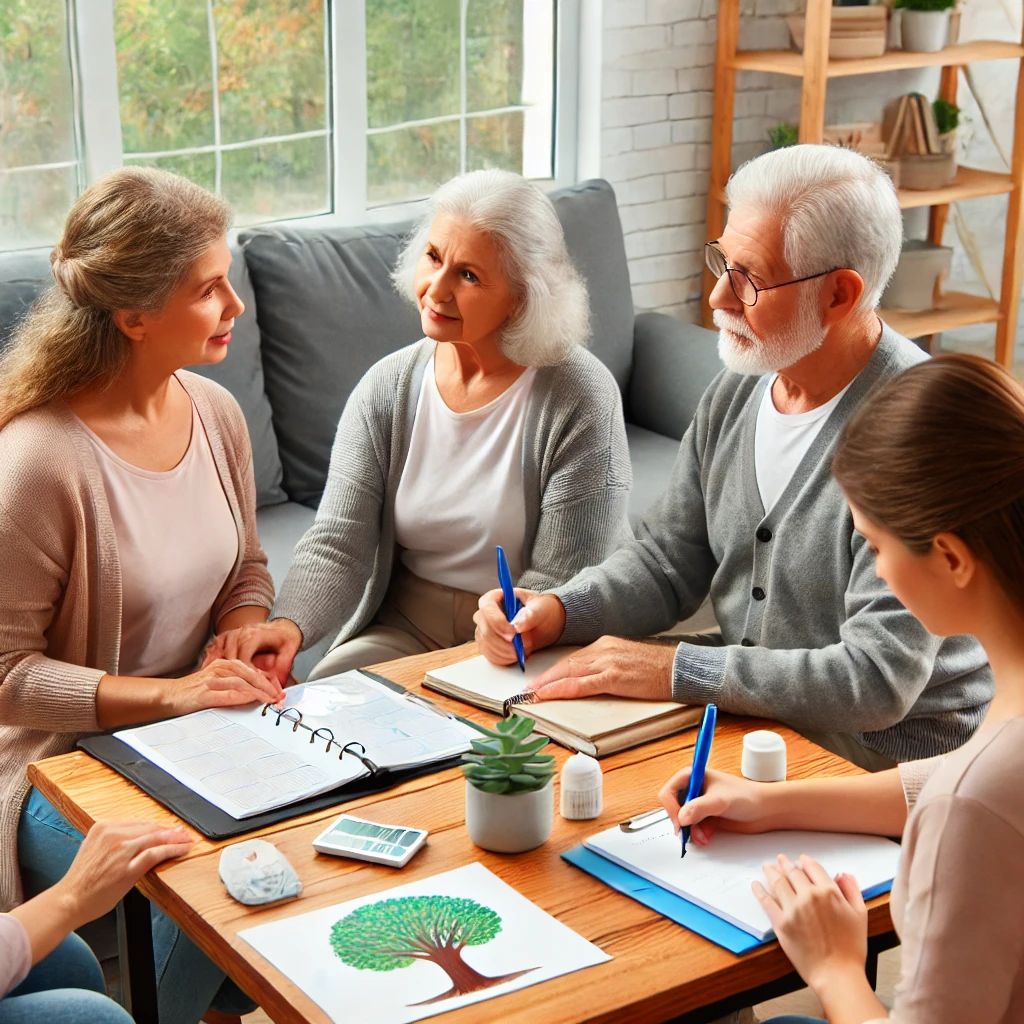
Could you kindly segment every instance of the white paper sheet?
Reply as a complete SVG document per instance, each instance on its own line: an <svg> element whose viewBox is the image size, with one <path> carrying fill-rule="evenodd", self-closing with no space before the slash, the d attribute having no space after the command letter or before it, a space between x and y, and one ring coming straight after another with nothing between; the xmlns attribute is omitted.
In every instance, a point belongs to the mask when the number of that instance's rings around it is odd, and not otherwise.
<svg viewBox="0 0 1024 1024"><path fill-rule="evenodd" d="M478 862L386 891L240 932L239 936L276 967L339 1024L405 1024L494 997L610 960L610 956L530 902ZM422 942L415 958L400 953L418 950L413 935L427 936L438 922L438 904L431 897L450 897L480 905L481 911L464 902L453 913L464 922L476 921L479 930L459 952L450 950L428 957L433 942ZM408 904L392 905L390 921L404 925L390 944L386 937L389 929L382 916L373 926L357 919L335 932L336 925L361 908L409 897L425 897L418 910L419 928L411 927L416 919ZM460 994L452 977L464 984L486 985ZM481 1019L501 1020L500 1007ZM362 913L387 914L387 907ZM447 962L451 975L438 961ZM358 962L367 965L361 968L349 965Z"/></svg>
<svg viewBox="0 0 1024 1024"><path fill-rule="evenodd" d="M323 740L311 744L308 730L295 731L286 719L276 727L277 715L271 711L264 717L260 705L243 708L229 708L203 711L169 721L116 732L115 736L189 788L236 819L242 819L321 793L367 774L367 769L355 757L326 753Z"/></svg>
<svg viewBox="0 0 1024 1024"><path fill-rule="evenodd" d="M762 940L772 935L771 923L750 888L753 880L765 881L761 865L774 862L779 854L786 854L794 863L804 853L819 861L831 877L842 871L855 876L863 892L894 879L901 849L898 844L882 837L821 832L785 831L748 835L718 831L706 847L691 841L682 859L680 842L666 816L638 832L626 833L617 826L585 840L585 846L631 871L717 915Z"/></svg>

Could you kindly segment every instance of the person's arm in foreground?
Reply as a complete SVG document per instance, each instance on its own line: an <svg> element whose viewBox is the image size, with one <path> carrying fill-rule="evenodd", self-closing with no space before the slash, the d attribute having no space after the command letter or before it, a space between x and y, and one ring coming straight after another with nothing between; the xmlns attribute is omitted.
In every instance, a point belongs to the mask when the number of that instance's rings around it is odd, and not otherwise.
<svg viewBox="0 0 1024 1024"><path fill-rule="evenodd" d="M188 832L180 828L163 826L151 822L132 821L119 823L98 822L90 829L66 875L49 889L12 910L9 914L22 925L28 937L32 964L37 963L55 949L69 933L113 909L119 901L149 870L168 859L180 856L187 852L193 841Z"/></svg>
<svg viewBox="0 0 1024 1024"><path fill-rule="evenodd" d="M832 880L816 861L803 856L797 865L781 855L777 863L764 865L766 885L754 882L754 891L792 965L821 999L830 1024L859 1024L887 1016L888 1012L873 993L864 972L867 949L867 912L856 880L844 873ZM783 830L810 830L893 835L901 835L907 819L907 805L899 769L849 778L804 780L769 784L756 783L720 772L708 771L703 794L680 808L676 794L689 783L689 767L672 776L658 795L676 828L690 824L692 840L702 845L712 844L715 830L753 833Z"/></svg>

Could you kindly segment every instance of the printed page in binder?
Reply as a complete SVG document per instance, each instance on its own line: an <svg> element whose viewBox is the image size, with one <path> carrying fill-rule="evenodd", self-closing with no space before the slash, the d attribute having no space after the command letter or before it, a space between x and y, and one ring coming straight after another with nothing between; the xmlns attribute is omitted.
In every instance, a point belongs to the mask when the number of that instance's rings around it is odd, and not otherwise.
<svg viewBox="0 0 1024 1024"><path fill-rule="evenodd" d="M348 673L315 683L297 685L287 691L287 702L280 710L257 705L201 711L175 719L116 732L116 737L208 801L238 820L321 794L369 773L371 764L382 768L416 765L444 759L469 749L469 738L460 724L357 673Z"/></svg>
<svg viewBox="0 0 1024 1024"><path fill-rule="evenodd" d="M749 835L717 831L705 847L691 840L685 858L680 857L680 841L666 815L635 831L626 833L618 826L584 840L584 846L663 888L715 914L762 940L773 934L769 920L750 888L754 879L764 881L762 865L783 853L795 862L804 853L819 861L831 876L843 871L854 876L866 894L894 880L901 848L891 840L875 836L799 831L783 831Z"/></svg>

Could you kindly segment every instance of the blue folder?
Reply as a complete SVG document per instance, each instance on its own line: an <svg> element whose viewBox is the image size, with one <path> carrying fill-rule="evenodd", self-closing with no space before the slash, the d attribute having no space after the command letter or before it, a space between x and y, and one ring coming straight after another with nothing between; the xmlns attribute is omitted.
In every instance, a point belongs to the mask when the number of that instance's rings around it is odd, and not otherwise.
<svg viewBox="0 0 1024 1024"><path fill-rule="evenodd" d="M761 940L710 912L664 889L584 847L580 845L562 854L563 860L592 875L609 886L735 954L742 954L774 940L773 938ZM866 900L890 891L891 880L863 893Z"/></svg>

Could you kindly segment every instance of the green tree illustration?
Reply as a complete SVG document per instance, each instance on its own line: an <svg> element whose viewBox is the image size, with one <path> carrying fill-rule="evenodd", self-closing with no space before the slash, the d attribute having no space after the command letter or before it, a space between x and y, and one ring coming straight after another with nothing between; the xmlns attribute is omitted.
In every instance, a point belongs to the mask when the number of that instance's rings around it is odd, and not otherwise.
<svg viewBox="0 0 1024 1024"><path fill-rule="evenodd" d="M331 931L330 945L343 963L354 968L385 972L409 966L419 960L431 961L445 972L452 985L449 989L423 1003L429 1003L491 987L521 976L534 968L494 977L482 975L463 960L461 951L467 946L477 946L490 942L501 930L501 917L493 910L471 899L436 895L388 899L363 906L334 924Z"/></svg>

